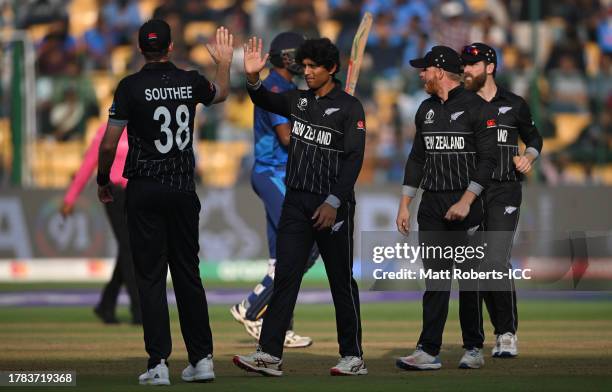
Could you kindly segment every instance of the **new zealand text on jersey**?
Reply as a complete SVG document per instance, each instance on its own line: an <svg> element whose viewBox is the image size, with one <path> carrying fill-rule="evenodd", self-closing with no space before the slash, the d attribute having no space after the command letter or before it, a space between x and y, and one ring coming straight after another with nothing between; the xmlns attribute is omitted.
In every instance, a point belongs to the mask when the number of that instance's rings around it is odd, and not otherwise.
<svg viewBox="0 0 612 392"><path fill-rule="evenodd" d="M292 132L295 135L303 137L305 140L314 141L318 144L329 146L331 142L331 132L325 131L320 129L316 129L309 125L304 124L296 120L293 125Z"/></svg>
<svg viewBox="0 0 612 392"><path fill-rule="evenodd" d="M436 136L424 136L425 143L428 150L451 150L458 149L463 150L465 146L465 142L464 137L460 136L443 136L440 135Z"/></svg>

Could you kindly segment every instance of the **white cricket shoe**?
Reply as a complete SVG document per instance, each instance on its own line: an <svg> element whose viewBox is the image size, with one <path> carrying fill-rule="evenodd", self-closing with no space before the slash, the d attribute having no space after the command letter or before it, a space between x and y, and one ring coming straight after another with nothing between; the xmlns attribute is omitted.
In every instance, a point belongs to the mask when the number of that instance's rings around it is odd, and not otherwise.
<svg viewBox="0 0 612 392"><path fill-rule="evenodd" d="M482 354L481 349L477 348L473 348L469 350L466 350L459 363L459 368L464 369L476 369L481 368L484 364L484 357Z"/></svg>
<svg viewBox="0 0 612 392"><path fill-rule="evenodd" d="M256 321L251 321L246 318L246 308L243 302L235 305L230 308L230 312L236 321L240 323L244 326L247 333L252 337L257 340L259 340L263 319L260 319Z"/></svg>
<svg viewBox="0 0 612 392"><path fill-rule="evenodd" d="M355 356L346 356L340 358L338 364L330 369L330 374L333 376L342 376L363 375L367 375L368 371L362 358Z"/></svg>
<svg viewBox="0 0 612 392"><path fill-rule="evenodd" d="M251 321L246 318L246 308L243 302L235 305L230 308L230 312L236 321L243 324L247 333L256 340L259 340L263 323L263 317L256 321ZM292 330L287 330L284 342L284 347L289 348L302 348L310 346L313 342L312 338L305 336L301 336L297 334Z"/></svg>
<svg viewBox="0 0 612 392"><path fill-rule="evenodd" d="M501 335L497 335L496 344L492 351L492 356L498 358L512 358L518 356L518 349L517 344L518 340L515 334L508 332Z"/></svg>
<svg viewBox="0 0 612 392"><path fill-rule="evenodd" d="M156 386L165 385L170 385L169 375L169 371L165 361L163 358L158 365L153 368L148 370L139 376L139 385L152 385Z"/></svg>
<svg viewBox="0 0 612 392"><path fill-rule="evenodd" d="M265 376L282 376L283 373L282 368L282 359L276 357L262 351L259 349L255 352L245 356L237 355L233 357L233 363L238 367L249 372L255 372Z"/></svg>
<svg viewBox="0 0 612 392"><path fill-rule="evenodd" d="M191 364L186 368L182 372L181 379L187 382L202 382L213 381L215 377L212 356L211 354L197 362L195 367Z"/></svg>
<svg viewBox="0 0 612 392"><path fill-rule="evenodd" d="M301 336L297 334L292 330L288 330L286 333L284 343L284 347L289 348L302 348L310 346L313 342L312 338L305 336Z"/></svg>
<svg viewBox="0 0 612 392"><path fill-rule="evenodd" d="M429 354L422 350L420 344L411 355L404 357L399 357L396 361L396 367L405 370L439 370L442 366L439 356L433 356Z"/></svg>

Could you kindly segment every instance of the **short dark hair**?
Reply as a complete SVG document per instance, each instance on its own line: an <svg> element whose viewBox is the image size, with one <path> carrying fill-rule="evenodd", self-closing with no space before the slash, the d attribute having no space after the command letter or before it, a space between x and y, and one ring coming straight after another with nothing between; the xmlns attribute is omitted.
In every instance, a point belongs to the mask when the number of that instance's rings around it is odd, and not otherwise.
<svg viewBox="0 0 612 392"><path fill-rule="evenodd" d="M153 61L159 61L161 60L168 55L168 49L166 49L161 51L155 52L142 52L143 56L144 56L145 60L150 62Z"/></svg>
<svg viewBox="0 0 612 392"><path fill-rule="evenodd" d="M331 70L336 64L336 69L333 74L335 75L340 69L340 57L338 48L327 38L322 38L318 39L308 39L299 47L296 56L296 61L301 64L304 59L310 59L318 65L322 66L328 70Z"/></svg>

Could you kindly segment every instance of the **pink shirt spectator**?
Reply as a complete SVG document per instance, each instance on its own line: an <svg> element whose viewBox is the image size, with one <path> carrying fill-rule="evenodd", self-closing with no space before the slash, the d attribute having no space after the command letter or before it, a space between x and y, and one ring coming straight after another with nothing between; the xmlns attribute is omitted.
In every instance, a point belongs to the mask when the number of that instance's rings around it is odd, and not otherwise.
<svg viewBox="0 0 612 392"><path fill-rule="evenodd" d="M99 128L86 153L82 164L71 183L64 197L64 204L73 205L92 175L97 166L99 149L103 137L106 129L106 124L102 124ZM112 184L125 188L127 184L127 180L122 175L128 151L128 140L125 128L118 143L115 157L110 174L110 179Z"/></svg>

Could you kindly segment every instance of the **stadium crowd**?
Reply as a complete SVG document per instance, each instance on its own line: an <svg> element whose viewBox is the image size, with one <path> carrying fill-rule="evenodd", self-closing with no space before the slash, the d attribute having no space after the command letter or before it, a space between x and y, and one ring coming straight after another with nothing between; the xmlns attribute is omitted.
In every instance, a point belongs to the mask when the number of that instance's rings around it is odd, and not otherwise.
<svg viewBox="0 0 612 392"><path fill-rule="evenodd" d="M357 90L366 108L368 127L366 158L360 183L400 183L406 158L413 141L415 110L424 98L417 71L408 66L408 59L422 56L432 45L448 45L459 51L470 42L483 42L497 48L499 60L497 80L528 101L545 142L542 158L530 181L552 184L612 183L612 123L612 0L293 0L105 0L91 1L69 0L24 0L18 2L0 1L2 29L26 29L34 39L36 54L37 121L40 138L60 142L82 140L105 119L112 91L107 86L114 86L119 78L142 67L141 56L134 55L135 33L142 22L151 17L164 18L172 26L174 46L172 60L181 67L197 68L210 75L212 63L204 48L217 25L226 25L236 37L237 48L252 34L263 36L268 45L272 36L288 29L310 37L327 36L336 42L342 53L342 65L346 65L354 34L364 12L370 11L375 17ZM220 111L201 111L196 122L200 140L252 143L251 103L245 91L241 52L237 49L232 74L232 93ZM251 164L251 148L240 159L238 180L246 180ZM0 116L10 115L3 110Z"/></svg>

